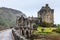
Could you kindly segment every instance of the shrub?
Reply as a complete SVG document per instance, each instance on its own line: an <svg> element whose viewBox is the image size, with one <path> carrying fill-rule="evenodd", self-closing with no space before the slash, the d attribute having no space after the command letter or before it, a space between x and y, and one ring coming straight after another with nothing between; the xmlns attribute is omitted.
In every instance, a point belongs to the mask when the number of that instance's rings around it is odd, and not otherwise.
<svg viewBox="0 0 60 40"><path fill-rule="evenodd" d="M60 25L58 25L57 28L56 32L60 33Z"/></svg>
<svg viewBox="0 0 60 40"><path fill-rule="evenodd" d="M33 27L35 29L37 29L38 25L34 24Z"/></svg>
<svg viewBox="0 0 60 40"><path fill-rule="evenodd" d="M45 22L42 22L41 26L46 27L51 27L55 24L52 23L48 23L44 21Z"/></svg>

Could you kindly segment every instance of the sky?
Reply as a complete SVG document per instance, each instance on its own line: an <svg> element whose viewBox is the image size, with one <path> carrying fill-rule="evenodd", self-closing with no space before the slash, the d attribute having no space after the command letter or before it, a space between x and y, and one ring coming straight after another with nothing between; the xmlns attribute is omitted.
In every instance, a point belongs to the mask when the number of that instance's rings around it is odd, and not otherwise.
<svg viewBox="0 0 60 40"><path fill-rule="evenodd" d="M37 12L42 8L40 7L45 6L45 4L49 4L50 8L54 9L54 23L56 24L60 24L60 0L0 0L0 7L5 7L14 9L19 10L24 13L27 17L30 16L31 17L32 16L37 17Z"/></svg>

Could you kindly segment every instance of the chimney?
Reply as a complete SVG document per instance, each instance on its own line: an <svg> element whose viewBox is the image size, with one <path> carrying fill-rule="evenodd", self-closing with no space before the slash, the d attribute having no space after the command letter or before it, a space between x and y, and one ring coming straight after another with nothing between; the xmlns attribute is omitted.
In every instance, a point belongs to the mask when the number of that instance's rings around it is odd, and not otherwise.
<svg viewBox="0 0 60 40"><path fill-rule="evenodd" d="M48 4L46 4L46 7L48 7Z"/></svg>

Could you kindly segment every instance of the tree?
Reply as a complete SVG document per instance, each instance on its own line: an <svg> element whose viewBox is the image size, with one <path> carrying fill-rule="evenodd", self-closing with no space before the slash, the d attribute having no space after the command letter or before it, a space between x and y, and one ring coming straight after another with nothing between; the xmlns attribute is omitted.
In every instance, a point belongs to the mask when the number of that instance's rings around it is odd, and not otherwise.
<svg viewBox="0 0 60 40"><path fill-rule="evenodd" d="M46 27L51 27L55 24L51 23L48 23L44 21L43 21L41 25L41 26Z"/></svg>
<svg viewBox="0 0 60 40"><path fill-rule="evenodd" d="M51 27L55 24L51 23L47 23L48 25L46 26Z"/></svg>
<svg viewBox="0 0 60 40"><path fill-rule="evenodd" d="M38 25L34 24L33 27L35 29L37 29Z"/></svg>
<svg viewBox="0 0 60 40"><path fill-rule="evenodd" d="M56 32L60 33L60 24L58 24Z"/></svg>

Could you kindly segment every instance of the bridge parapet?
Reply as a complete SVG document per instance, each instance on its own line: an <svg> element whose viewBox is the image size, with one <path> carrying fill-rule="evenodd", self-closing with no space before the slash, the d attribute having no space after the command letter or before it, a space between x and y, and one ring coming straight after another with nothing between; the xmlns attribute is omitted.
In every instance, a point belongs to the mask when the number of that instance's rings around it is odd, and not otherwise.
<svg viewBox="0 0 60 40"><path fill-rule="evenodd" d="M22 36L13 28L12 32L14 36L15 40L28 40L23 36Z"/></svg>

